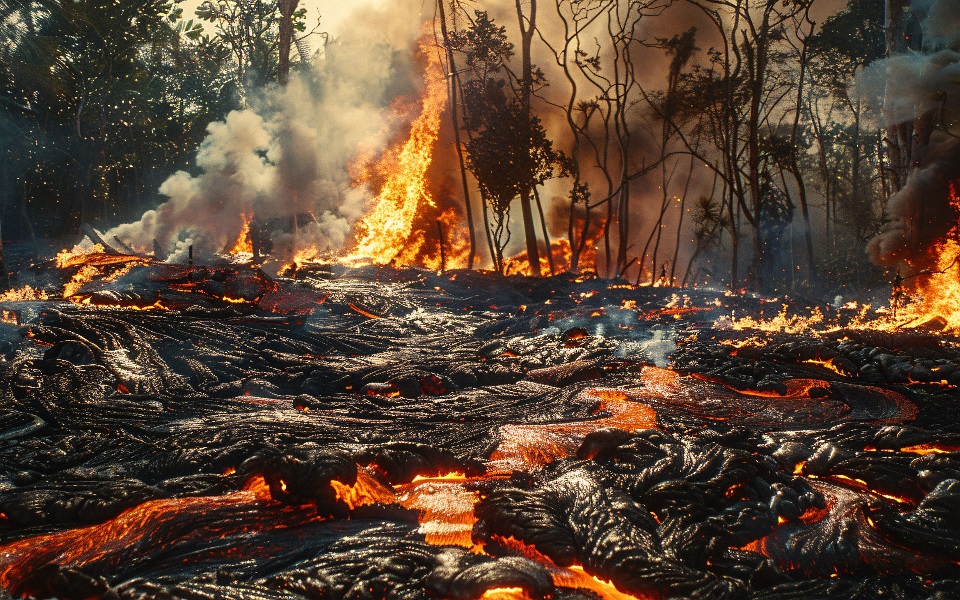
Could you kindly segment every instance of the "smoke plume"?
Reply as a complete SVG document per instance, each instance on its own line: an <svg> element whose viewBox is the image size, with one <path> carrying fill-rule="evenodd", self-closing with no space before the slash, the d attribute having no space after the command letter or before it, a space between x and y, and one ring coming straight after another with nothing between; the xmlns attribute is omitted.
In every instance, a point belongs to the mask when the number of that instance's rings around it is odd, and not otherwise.
<svg viewBox="0 0 960 600"><path fill-rule="evenodd" d="M874 62L858 76L856 84L860 94L877 106L886 126L899 125L931 114L939 128L950 130L960 116L960 107L954 99L960 90L960 5L954 0L915 0L911 11L922 27L924 52L909 52ZM930 251L936 241L945 235L957 218L949 203L950 184L960 180L960 142L934 133L921 167L910 174L903 188L890 198L887 208L888 224L869 244L868 250L875 264L897 265L904 261L915 270L931 267L936 262Z"/></svg>
<svg viewBox="0 0 960 600"><path fill-rule="evenodd" d="M957 217L949 203L950 184L960 180L960 141L954 141L937 146L928 157L929 166L912 172L904 187L890 198L888 205L888 215L891 220L885 230L872 239L868 247L872 260L877 264L896 265L903 261L917 269L930 267L937 258L927 255L932 245L949 231Z"/></svg>
<svg viewBox="0 0 960 600"><path fill-rule="evenodd" d="M395 97L415 94L419 79L411 58L411 49L420 32L419 6L406 6L410 2L400 2L386 12L365 8L358 11L341 37L330 42L312 67L292 76L286 88L270 87L249 101L249 107L229 113L223 121L212 123L197 153L195 173L181 171L168 178L158 190L169 199L133 223L121 225L106 233L107 240L115 235L132 246L151 250L154 240L176 261L191 243L200 257L222 250L236 241L246 216L255 214L260 226L272 226L273 252L292 256L299 248L310 247L322 250L338 250L346 244L354 223L364 212L374 192L364 187L353 187L349 167L357 156L375 156L410 117L391 104ZM292 216L299 215L295 240Z"/></svg>

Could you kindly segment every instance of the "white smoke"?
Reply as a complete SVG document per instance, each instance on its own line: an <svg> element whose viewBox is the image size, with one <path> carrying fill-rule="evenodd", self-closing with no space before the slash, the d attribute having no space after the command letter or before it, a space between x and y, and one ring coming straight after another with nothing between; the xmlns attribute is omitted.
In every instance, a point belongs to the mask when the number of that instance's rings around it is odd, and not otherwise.
<svg viewBox="0 0 960 600"><path fill-rule="evenodd" d="M248 108L231 112L223 121L212 123L196 157L196 174L179 171L162 184L158 191L169 199L154 210L147 211L137 222L121 225L105 233L106 240L115 236L139 250L152 250L154 239L173 261L185 259L188 239L198 257L207 256L235 243L243 224L243 215L256 214L259 223L291 221L294 214L301 214L295 240L292 225L278 226L271 234L275 253L290 255L303 246L335 251L346 245L354 223L364 213L373 193L368 189L352 187L348 164L359 155L376 156L409 117L390 107L395 97L416 93L419 76L410 57L422 23L418 5L400 1L386 12L365 8L357 12L345 34L328 45L323 57L305 74L294 74L286 88L272 87L251 100Z"/></svg>
<svg viewBox="0 0 960 600"><path fill-rule="evenodd" d="M956 102L945 101L960 92L960 52L944 49L931 54L912 52L876 61L863 70L857 77L857 87L860 95L872 101L877 108L881 108L885 127L913 120L932 110L946 110L945 119ZM888 86L888 82L896 83Z"/></svg>
<svg viewBox="0 0 960 600"><path fill-rule="evenodd" d="M915 9L922 11L925 15L922 24L924 34L930 44L940 46L951 46L960 41L960 3L955 0L915 0Z"/></svg>

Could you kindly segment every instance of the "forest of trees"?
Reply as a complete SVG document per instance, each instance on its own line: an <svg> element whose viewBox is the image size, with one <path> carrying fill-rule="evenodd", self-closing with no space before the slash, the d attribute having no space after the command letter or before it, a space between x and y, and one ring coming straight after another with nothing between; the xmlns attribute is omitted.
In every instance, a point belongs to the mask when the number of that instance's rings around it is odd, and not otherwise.
<svg viewBox="0 0 960 600"><path fill-rule="evenodd" d="M437 45L449 74L449 115L471 243L470 264L505 270L512 229L518 232L533 272L539 272L543 254L554 270L550 231L561 231L570 249L569 269L579 270L584 256L595 248L599 275L677 286L701 282L764 290L808 291L846 283L881 281L885 274L867 260L866 245L886 225L886 204L922 161L932 136L951 134L952 123L942 108L949 90L909 122L887 123L881 106L857 93L853 82L879 60L951 43L922 39L922 22L931 3L902 0L756 0L525 0L490 2L438 0L433 7ZM103 227L131 219L156 203L159 184L177 169L188 170L209 123L220 119L265 85L284 85L290 70L314 60L326 39L296 0L206 0L194 14L186 14L177 0L0 0L0 199L4 241L74 237L84 222Z"/></svg>

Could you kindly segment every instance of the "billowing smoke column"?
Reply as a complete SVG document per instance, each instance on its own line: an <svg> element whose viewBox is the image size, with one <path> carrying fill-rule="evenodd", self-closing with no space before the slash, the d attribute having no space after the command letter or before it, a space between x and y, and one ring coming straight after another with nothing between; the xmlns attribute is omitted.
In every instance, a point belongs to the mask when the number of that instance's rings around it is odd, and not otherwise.
<svg viewBox="0 0 960 600"><path fill-rule="evenodd" d="M948 127L957 118L955 97L960 91L960 53L954 49L960 48L960 3L953 0L913 0L912 11L922 19L923 46L937 50L924 53L908 52L875 62L858 78L858 87L867 97L882 98L883 114L888 126L916 120L933 119L926 127L932 128L934 123ZM950 202L950 185L960 180L960 144L954 139L944 139L934 132L928 150L921 148L912 157L921 165L910 174L902 188L889 199L887 212L892 222L870 242L869 251L874 263L890 265L908 264L911 272L937 265L937 257L933 256L937 241L949 232L958 217ZM913 135L924 135L920 130Z"/></svg>
<svg viewBox="0 0 960 600"><path fill-rule="evenodd" d="M353 224L365 211L374 192L363 186L353 187L348 166L359 155L376 155L390 140L396 128L413 118L389 106L396 96L415 94L419 78L409 56L421 29L418 10L396 4L387 15L366 8L340 38L328 44L324 55L310 72L294 76L285 88L270 88L251 100L248 108L231 112L223 121L212 123L196 157L197 175L179 171L162 184L159 191L169 199L154 210L147 211L138 222L121 225L106 233L107 240L115 236L132 246L149 251L155 239L171 261L183 260L190 244L201 257L233 245L244 224L245 216L256 214L256 224L281 223L270 231L274 253L291 257L302 247L334 252L349 243ZM297 228L292 227L294 215L299 215Z"/></svg>
<svg viewBox="0 0 960 600"><path fill-rule="evenodd" d="M930 254L935 248L935 243L948 233L958 218L950 201L951 183L960 181L960 142L952 141L940 145L928 154L926 167L913 172L902 189L890 198L887 209L891 221L883 231L871 240L868 249L874 262L883 265L897 265L904 262L912 266L911 272L936 265L937 257Z"/></svg>

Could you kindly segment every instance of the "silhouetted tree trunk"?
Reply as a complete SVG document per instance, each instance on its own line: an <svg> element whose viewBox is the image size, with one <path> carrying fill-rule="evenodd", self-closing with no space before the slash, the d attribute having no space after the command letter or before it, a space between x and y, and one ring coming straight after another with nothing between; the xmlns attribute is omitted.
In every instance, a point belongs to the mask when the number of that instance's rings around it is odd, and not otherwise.
<svg viewBox="0 0 960 600"><path fill-rule="evenodd" d="M538 190L534 187L534 197L536 202L545 243L545 249L549 270L551 275L556 275L554 260L550 238L542 205Z"/></svg>
<svg viewBox="0 0 960 600"><path fill-rule="evenodd" d="M290 55L294 35L293 14L296 10L299 0L278 0L278 5L281 15L279 26L278 55L278 83L282 86L286 85L289 77Z"/></svg>
<svg viewBox="0 0 960 600"><path fill-rule="evenodd" d="M0 212L4 207L8 199L12 197L15 192L13 189L14 182L10 175L9 160L5 157L0 159ZM0 292L6 291L10 287L3 246L2 219L0 219Z"/></svg>
<svg viewBox="0 0 960 600"><path fill-rule="evenodd" d="M521 36L521 54L522 68L520 84L520 101L529 122L533 80L532 59L531 54L533 37L536 30L537 0L530 0L530 9L529 16L524 16L521 0L516 0L515 4ZM531 273L536 276L541 276L538 246L531 205L532 188L526 188L521 191L520 198L521 208L527 253Z"/></svg>
<svg viewBox="0 0 960 600"><path fill-rule="evenodd" d="M571 69L571 45L574 52L573 65L580 59L575 53L581 48L581 33L615 4L617 0L602 0L591 3L563 0L554 0L557 15L563 24L564 34L559 49L551 45L550 40L544 37L544 42L553 52L558 65L562 70L571 90L564 110L565 118L572 137L569 168L572 181L570 197L567 236L570 246L570 271L579 273L579 262L589 234L590 220L589 188L582 180L581 167L581 138L586 136L591 117L598 105L585 102L578 104L579 94L578 82ZM583 203L583 223L578 225L578 206ZM574 116L578 112L583 112L583 123L579 124ZM569 15L565 13L565 7L571 11Z"/></svg>
<svg viewBox="0 0 960 600"><path fill-rule="evenodd" d="M905 183L906 177L910 169L910 158L912 131L912 123L908 122L901 123L890 123L887 129L886 138L891 184L894 192L899 191ZM905 51L907 47L905 37L905 11L910 5L910 0L886 0L885 7L885 21L886 53L887 59ZM890 86L896 86L901 84L891 79L888 83L888 95Z"/></svg>
<svg viewBox="0 0 960 600"><path fill-rule="evenodd" d="M805 83L808 67L808 59L809 41L814 29L815 24L809 19L809 8L804 14L804 20L810 27L809 32L801 38L801 45L799 53L799 71L795 110L791 133L791 151L789 163L789 169L796 183L801 210L804 222L804 235L809 273L809 279L813 279L816 271L814 257L812 234L812 229L806 185L799 162L800 144L800 121L803 110L803 101L805 90ZM855 161L854 168L854 178L859 167ZM859 149L859 144L854 147Z"/></svg>
<svg viewBox="0 0 960 600"><path fill-rule="evenodd" d="M460 121L458 111L459 106L460 78L450 40L444 4L444 0L438 0L437 4L443 42L447 57L449 100L450 112L454 135L455 145L460 169L470 244L467 269L472 269L477 254L476 243L476 237L469 184L460 131Z"/></svg>
<svg viewBox="0 0 960 600"><path fill-rule="evenodd" d="M679 213L676 232L676 237L674 250L671 262L671 266L669 278L670 285L676 285L676 269L681 245L682 235L687 199L694 171L695 161L695 157L690 154L690 163L688 167L686 180L679 204Z"/></svg>

